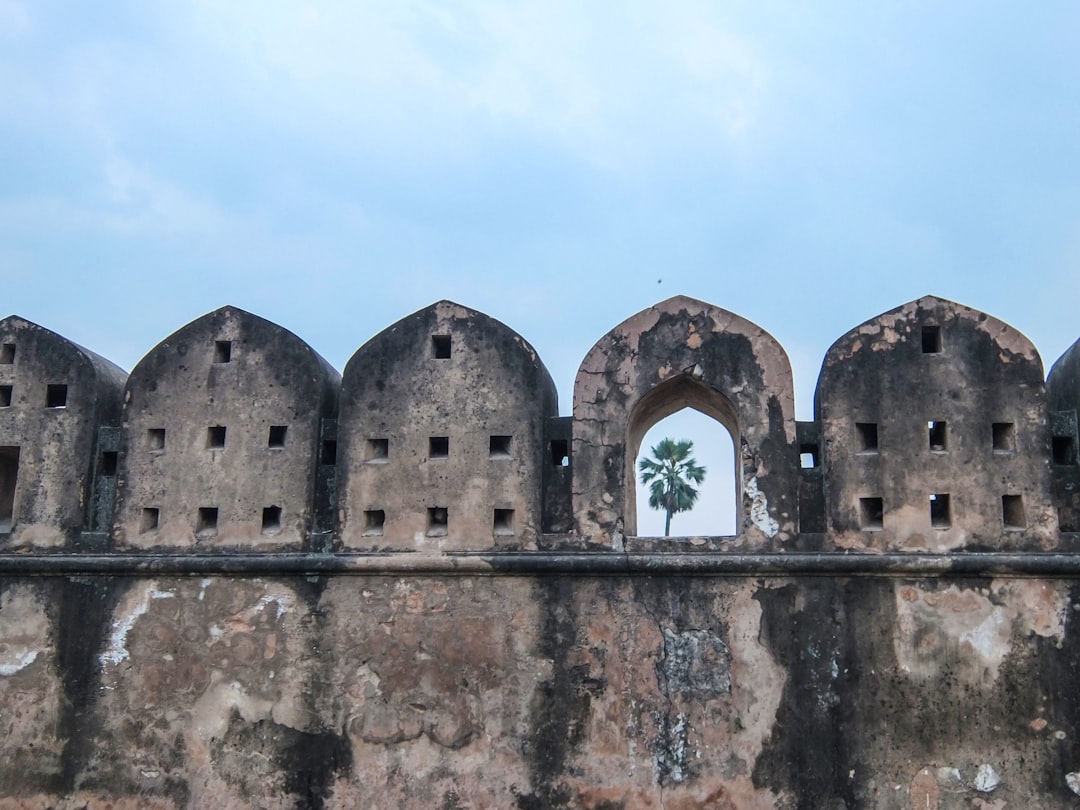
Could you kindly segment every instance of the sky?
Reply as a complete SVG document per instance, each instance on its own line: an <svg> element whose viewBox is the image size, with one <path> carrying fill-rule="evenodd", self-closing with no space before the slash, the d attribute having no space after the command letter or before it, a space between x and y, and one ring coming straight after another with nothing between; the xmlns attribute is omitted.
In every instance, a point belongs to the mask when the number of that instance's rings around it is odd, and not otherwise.
<svg viewBox="0 0 1080 810"><path fill-rule="evenodd" d="M813 389L823 356L833 341L862 321L928 293L987 311L1027 333L1049 367L1080 335L1080 5L1068 2L634 2L412 2L281 2L0 0L0 316L17 312L129 368L170 332L224 303L239 306L294 331L340 370L357 347L398 319L443 297L483 311L517 330L537 349L559 387L561 412L569 415L575 370L591 346L613 326L659 300L683 293L738 313L773 333L793 360L798 419L813 419Z"/></svg>

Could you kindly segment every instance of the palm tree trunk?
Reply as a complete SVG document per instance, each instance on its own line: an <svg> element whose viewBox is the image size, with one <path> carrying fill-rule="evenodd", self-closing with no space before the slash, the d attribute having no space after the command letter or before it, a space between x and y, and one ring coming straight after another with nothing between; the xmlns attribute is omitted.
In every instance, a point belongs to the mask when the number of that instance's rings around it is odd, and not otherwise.
<svg viewBox="0 0 1080 810"><path fill-rule="evenodd" d="M666 512L665 525L664 536L668 538L670 531L670 524L672 513L671 509L668 508L664 511Z"/></svg>

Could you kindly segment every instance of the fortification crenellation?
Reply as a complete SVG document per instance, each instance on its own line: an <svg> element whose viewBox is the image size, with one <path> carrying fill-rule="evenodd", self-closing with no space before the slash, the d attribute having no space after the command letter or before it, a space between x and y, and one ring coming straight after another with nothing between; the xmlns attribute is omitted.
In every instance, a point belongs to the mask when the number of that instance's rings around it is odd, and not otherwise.
<svg viewBox="0 0 1080 810"><path fill-rule="evenodd" d="M237 308L223 307L184 326L152 349L130 374L54 333L14 316L0 322L0 538L12 548L46 549L314 551L471 551L589 546L618 549L637 533L633 462L648 428L686 406L714 418L730 432L736 446L738 536L705 546L770 552L813 546L826 550L952 551L965 550L1040 551L1064 548L1062 537L1080 526L1077 408L1080 401L1080 341L1044 376L1039 352L1019 331L983 313L930 295L868 320L837 340L825 355L815 394L815 419L795 421L791 366L782 346L763 328L713 305L683 297L671 298L629 318L602 337L580 364L571 416L559 416L555 385L535 350L511 329L481 313L444 300L392 324L356 351L341 376L295 334Z"/></svg>

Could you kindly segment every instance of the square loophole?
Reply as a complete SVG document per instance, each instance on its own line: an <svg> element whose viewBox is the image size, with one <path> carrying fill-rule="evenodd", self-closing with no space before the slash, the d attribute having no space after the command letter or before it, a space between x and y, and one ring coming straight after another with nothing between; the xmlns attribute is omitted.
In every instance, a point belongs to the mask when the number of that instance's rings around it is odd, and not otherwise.
<svg viewBox="0 0 1080 810"><path fill-rule="evenodd" d="M1022 530L1026 528L1026 516L1022 496L1018 494L1007 494L1002 496L1002 506L1003 524L1005 529L1011 531Z"/></svg>
<svg viewBox="0 0 1080 810"><path fill-rule="evenodd" d="M1052 456L1054 465L1072 465L1076 463L1077 456L1076 451L1076 439L1072 436L1052 436Z"/></svg>
<svg viewBox="0 0 1080 810"><path fill-rule="evenodd" d="M1000 454L1010 454L1014 453L1016 448L1015 435L1015 425L1011 422L997 422L992 424L992 452Z"/></svg>
<svg viewBox="0 0 1080 810"><path fill-rule="evenodd" d="M156 507L148 507L142 509L140 518L139 533L143 534L158 530L160 519L160 509Z"/></svg>
<svg viewBox="0 0 1080 810"><path fill-rule="evenodd" d="M799 448L800 458L800 465L802 469L816 469L819 465L819 449L817 444L800 444Z"/></svg>
<svg viewBox="0 0 1080 810"><path fill-rule="evenodd" d="M364 510L364 525L362 533L365 536L380 536L384 534L385 520L385 510Z"/></svg>
<svg viewBox="0 0 1080 810"><path fill-rule="evenodd" d="M947 429L945 421L936 420L927 422L929 447L932 452L946 452L948 448L947 443Z"/></svg>
<svg viewBox="0 0 1080 810"><path fill-rule="evenodd" d="M514 535L514 509L501 509L497 508L493 510L493 534L497 536L510 536Z"/></svg>
<svg viewBox="0 0 1080 810"><path fill-rule="evenodd" d="M147 430L147 445L150 452L163 452L166 447L166 429L162 428L152 428Z"/></svg>
<svg viewBox="0 0 1080 810"><path fill-rule="evenodd" d="M218 515L219 511L217 507L200 507L198 510L198 518L196 526L196 537L210 537L217 534L218 522Z"/></svg>
<svg viewBox="0 0 1080 810"><path fill-rule="evenodd" d="M0 346L0 365L10 365L14 363L16 348L15 343L5 343Z"/></svg>
<svg viewBox="0 0 1080 810"><path fill-rule="evenodd" d="M369 462L384 462L388 460L389 454L389 440L386 438L367 439L365 460Z"/></svg>
<svg viewBox="0 0 1080 810"><path fill-rule="evenodd" d="M451 335L433 335L431 343L432 347L432 357L436 359L449 359L451 356Z"/></svg>
<svg viewBox="0 0 1080 810"><path fill-rule="evenodd" d="M449 438L445 436L429 437L429 459L444 459L448 458L449 452Z"/></svg>
<svg viewBox="0 0 1080 810"><path fill-rule="evenodd" d="M282 509L278 506L272 505L264 508L262 512L261 533L265 535L275 535L280 533L282 529Z"/></svg>
<svg viewBox="0 0 1080 810"><path fill-rule="evenodd" d="M507 435L491 435L489 442L489 457L495 459L507 459L511 457L511 436Z"/></svg>
<svg viewBox="0 0 1080 810"><path fill-rule="evenodd" d="M921 334L921 342L922 352L926 354L933 354L940 353L942 349L941 330L939 326L929 325L922 327Z"/></svg>
<svg viewBox="0 0 1080 810"><path fill-rule="evenodd" d="M861 529L865 531L874 531L883 529L883 499L878 497L859 498L859 524Z"/></svg>
<svg viewBox="0 0 1080 810"><path fill-rule="evenodd" d="M558 467L568 467L570 462L569 455L569 441L562 439L558 439L550 441L550 456L552 465Z"/></svg>
<svg viewBox="0 0 1080 810"><path fill-rule="evenodd" d="M117 473L118 463L118 453L115 451L103 451L101 454L99 468L99 474L104 477L115 477Z"/></svg>
<svg viewBox="0 0 1080 810"><path fill-rule="evenodd" d="M337 440L323 440L321 447L320 460L321 464L326 465L336 465L337 459Z"/></svg>
<svg viewBox="0 0 1080 810"><path fill-rule="evenodd" d="M213 362L216 364L222 364L231 362L232 348L232 341L220 340L214 342Z"/></svg>
<svg viewBox="0 0 1080 810"><path fill-rule="evenodd" d="M46 394L46 407L52 409L58 409L66 407L68 388L67 384L48 384Z"/></svg>
<svg viewBox="0 0 1080 810"><path fill-rule="evenodd" d="M210 426L207 430L206 449L224 449L226 440L226 426Z"/></svg>
<svg viewBox="0 0 1080 810"><path fill-rule="evenodd" d="M930 495L930 515L932 527L936 529L946 529L951 528L951 513L950 494L938 494Z"/></svg>
<svg viewBox="0 0 1080 810"><path fill-rule="evenodd" d="M12 385L0 385L0 407L10 407L12 403L13 387Z"/></svg>
<svg viewBox="0 0 1080 810"><path fill-rule="evenodd" d="M875 423L857 423L855 424L858 453L874 454L879 452L878 433L878 425Z"/></svg>
<svg viewBox="0 0 1080 810"><path fill-rule="evenodd" d="M288 427L284 425L274 425L269 427L268 444L268 448L281 449L285 447L286 436Z"/></svg>
<svg viewBox="0 0 1080 810"><path fill-rule="evenodd" d="M448 509L445 507L429 507L427 511L427 536L446 536L448 531Z"/></svg>

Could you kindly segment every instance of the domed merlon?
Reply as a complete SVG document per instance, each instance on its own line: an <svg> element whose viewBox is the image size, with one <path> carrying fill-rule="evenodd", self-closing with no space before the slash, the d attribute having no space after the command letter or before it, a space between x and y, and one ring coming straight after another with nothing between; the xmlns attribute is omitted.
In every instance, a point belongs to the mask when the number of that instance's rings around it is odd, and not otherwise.
<svg viewBox="0 0 1080 810"><path fill-rule="evenodd" d="M124 406L123 450L115 522L116 545L143 547L237 546L254 547L298 546L307 536L312 525L314 492L322 420L336 415L337 372L296 335L264 319L232 307L223 307L190 323L165 339L141 360L129 377Z"/></svg>
<svg viewBox="0 0 1080 810"><path fill-rule="evenodd" d="M125 372L107 360L42 327L12 315L0 321L0 536L14 546L48 547L74 544L84 527L95 463L94 456L99 427L118 424Z"/></svg>
<svg viewBox="0 0 1080 810"><path fill-rule="evenodd" d="M347 548L430 549L490 548L495 545L522 547L533 545L540 530L543 441L546 420L557 415L557 396L554 384L534 349L519 335L486 314L443 300L405 318L379 333L355 353L344 370L339 425L338 504L341 540Z"/></svg>
<svg viewBox="0 0 1080 810"><path fill-rule="evenodd" d="M1031 342L1014 328L981 312L929 295L871 319L835 342L825 356L814 400L822 432L826 514L833 541L841 547L943 550L958 548L1007 547L1054 544L1058 525L1050 502L1046 460L1050 447L1041 359Z"/></svg>

